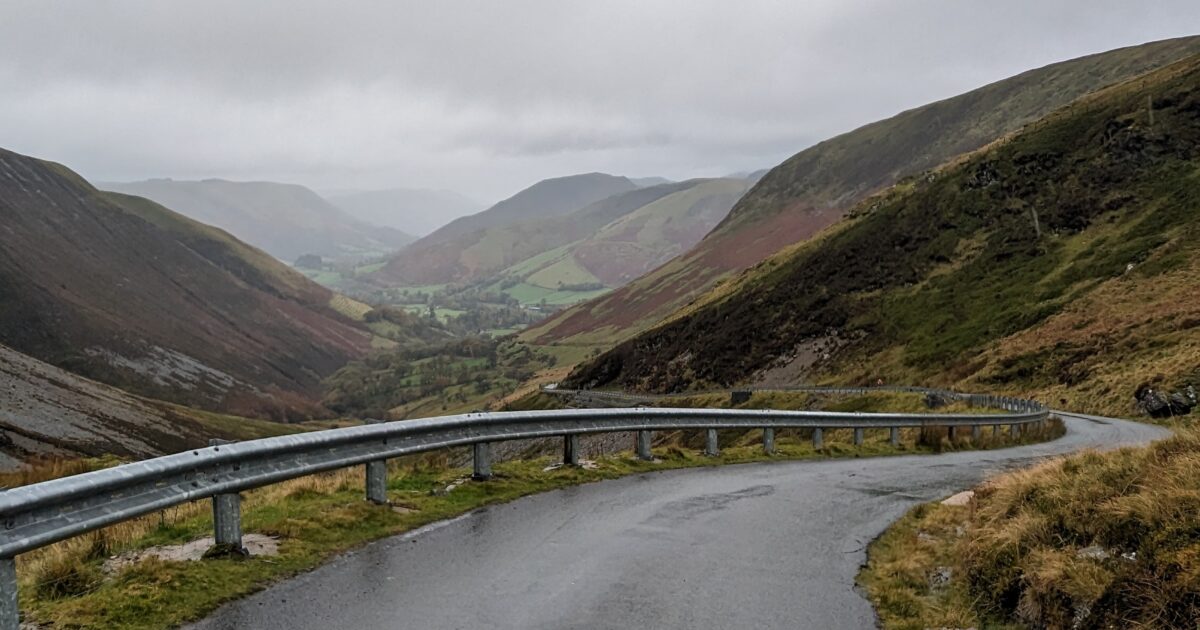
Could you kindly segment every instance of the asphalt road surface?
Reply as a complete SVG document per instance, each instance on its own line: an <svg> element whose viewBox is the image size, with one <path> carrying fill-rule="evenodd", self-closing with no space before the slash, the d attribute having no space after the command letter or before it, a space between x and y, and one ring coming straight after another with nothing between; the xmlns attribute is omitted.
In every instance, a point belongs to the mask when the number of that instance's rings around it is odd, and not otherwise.
<svg viewBox="0 0 1200 630"><path fill-rule="evenodd" d="M193 629L379 629L750 628L871 629L876 621L871 605L856 592L854 582L868 543L912 506L951 494L1005 469L1084 448L1140 444L1168 435L1163 429L1129 422L1065 416L1069 434L1055 442L1000 450L949 454L753 464L651 473L551 492L488 508L410 534L383 540L342 556L316 570L223 607Z"/></svg>

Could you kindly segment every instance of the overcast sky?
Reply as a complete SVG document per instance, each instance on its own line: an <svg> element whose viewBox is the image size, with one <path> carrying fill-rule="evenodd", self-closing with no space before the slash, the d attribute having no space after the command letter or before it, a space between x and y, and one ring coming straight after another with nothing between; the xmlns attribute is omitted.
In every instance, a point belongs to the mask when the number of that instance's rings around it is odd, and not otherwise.
<svg viewBox="0 0 1200 630"><path fill-rule="evenodd" d="M1200 2L1193 0L1143 2L1098 0L676 1L309 2L305 1L71 2L0 0L0 146L64 163L93 180L126 180L152 177L262 179L302 183L318 189L408 187L447 188L491 203L543 178L593 171L639 176L710 176L774 165L814 142L879 118L1055 61L1127 45L1200 32Z"/></svg>

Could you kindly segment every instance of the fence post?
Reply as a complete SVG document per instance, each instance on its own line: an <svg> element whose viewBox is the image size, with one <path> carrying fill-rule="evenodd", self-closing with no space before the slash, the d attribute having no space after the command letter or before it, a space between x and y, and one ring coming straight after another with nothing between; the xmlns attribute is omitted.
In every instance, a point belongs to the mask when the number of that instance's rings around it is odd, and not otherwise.
<svg viewBox="0 0 1200 630"><path fill-rule="evenodd" d="M18 595L18 586L14 557L7 558L0 558L0 630L19 630L20 622Z"/></svg>
<svg viewBox="0 0 1200 630"><path fill-rule="evenodd" d="M638 430L636 436L636 450L638 459L645 461L653 461L653 456L651 450L651 431L647 430Z"/></svg>
<svg viewBox="0 0 1200 630"><path fill-rule="evenodd" d="M364 467L365 471L365 481L366 499L372 503L379 505L384 505L388 503L386 490L387 484L387 467L386 460L374 460L366 463Z"/></svg>
<svg viewBox="0 0 1200 630"><path fill-rule="evenodd" d="M718 434L716 429L706 429L706 438L705 455L712 457L717 457L720 453L719 447Z"/></svg>
<svg viewBox="0 0 1200 630"><path fill-rule="evenodd" d="M563 464L567 466L578 466L580 458L579 434L564 435Z"/></svg>
<svg viewBox="0 0 1200 630"><path fill-rule="evenodd" d="M854 446L862 446L864 442L864 428L855 428L853 434Z"/></svg>
<svg viewBox="0 0 1200 630"><path fill-rule="evenodd" d="M372 503L379 505L384 505L388 503L386 490L387 482L387 464L385 459L367 462L364 466L366 499ZM377 424L380 420L368 420L367 424Z"/></svg>
<svg viewBox="0 0 1200 630"><path fill-rule="evenodd" d="M214 522L214 538L216 546L238 551L242 551L242 533L240 519L240 496L237 492L217 494L212 497L212 503ZM217 447L232 443L228 440L218 439L209 439L209 447Z"/></svg>
<svg viewBox="0 0 1200 630"><path fill-rule="evenodd" d="M891 427L889 431L890 435L889 436L890 443L893 448L898 447L900 442L900 434L899 427Z"/></svg>
<svg viewBox="0 0 1200 630"><path fill-rule="evenodd" d="M823 448L823 432L822 428L813 428L812 440L814 449L819 450Z"/></svg>
<svg viewBox="0 0 1200 630"><path fill-rule="evenodd" d="M774 428L763 428L763 448L766 455L773 455L775 452L775 432Z"/></svg>
<svg viewBox="0 0 1200 630"><path fill-rule="evenodd" d="M486 481L492 477L492 473L490 451L490 444L487 442L481 442L473 444L473 470L472 479L479 481Z"/></svg>

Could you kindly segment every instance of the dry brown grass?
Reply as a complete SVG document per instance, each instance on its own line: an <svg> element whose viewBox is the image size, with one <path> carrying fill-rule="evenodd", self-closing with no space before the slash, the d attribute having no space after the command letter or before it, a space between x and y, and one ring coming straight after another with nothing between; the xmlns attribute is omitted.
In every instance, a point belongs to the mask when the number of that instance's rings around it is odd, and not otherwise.
<svg viewBox="0 0 1200 630"><path fill-rule="evenodd" d="M979 489L969 510L923 505L872 546L870 564L861 577L889 627L927 627L943 623L942 609L958 609L990 623L1014 623L1037 628L1196 628L1200 622L1200 432L1184 431L1172 438L1145 448L1076 455L998 477ZM932 570L931 554L954 569L957 581L947 593L933 593L897 568L903 563L912 563L907 572L920 576ZM905 537L920 530L935 537L931 552ZM943 536L945 519L953 519L961 536Z"/></svg>

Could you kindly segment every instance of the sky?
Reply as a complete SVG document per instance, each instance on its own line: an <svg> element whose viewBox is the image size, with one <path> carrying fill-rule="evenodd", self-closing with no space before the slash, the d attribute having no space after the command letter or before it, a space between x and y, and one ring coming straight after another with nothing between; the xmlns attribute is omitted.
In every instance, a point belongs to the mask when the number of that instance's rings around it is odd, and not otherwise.
<svg viewBox="0 0 1200 630"><path fill-rule="evenodd" d="M158 2L0 0L0 147L64 163L95 182L158 177L285 181L325 190L400 188L449 189L490 204L544 178L591 171L679 179L769 168L813 143L881 118L1055 61L1164 38L1200 33L1200 1L1141 2L1098 0L858 0L502 1L342 2L213 0Z"/></svg>

